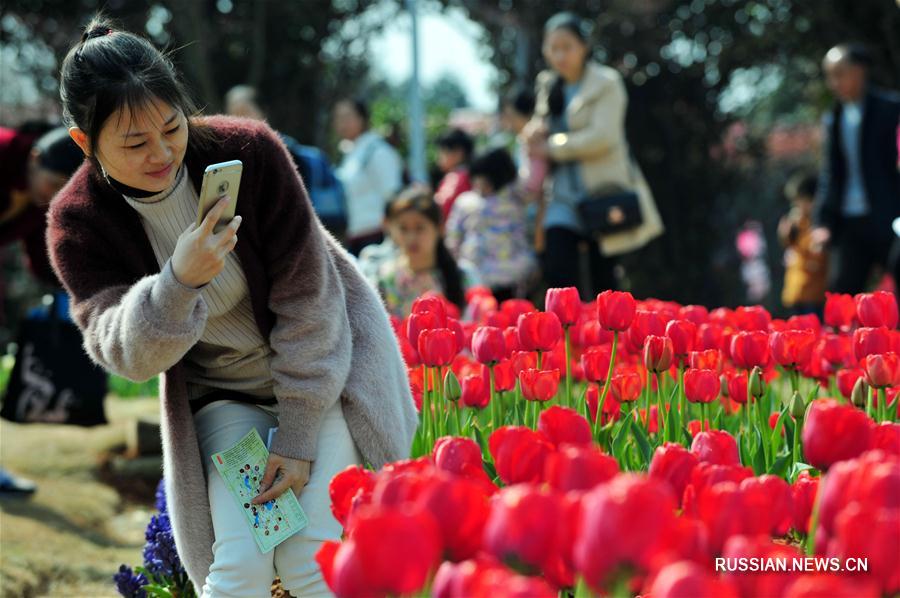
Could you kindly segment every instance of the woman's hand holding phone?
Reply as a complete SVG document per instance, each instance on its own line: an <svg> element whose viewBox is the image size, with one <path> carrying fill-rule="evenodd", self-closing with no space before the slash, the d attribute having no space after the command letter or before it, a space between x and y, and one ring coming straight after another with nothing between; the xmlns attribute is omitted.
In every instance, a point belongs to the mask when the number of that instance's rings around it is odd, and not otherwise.
<svg viewBox="0 0 900 598"><path fill-rule="evenodd" d="M228 225L217 233L214 232L215 226L226 209L231 199L227 194L217 202L214 208L207 213L200 225L193 223L180 235L171 259L173 271L179 282L191 288L198 288L208 283L220 273L224 267L227 255L233 251L237 243L237 231L241 223L241 216L234 217Z"/></svg>

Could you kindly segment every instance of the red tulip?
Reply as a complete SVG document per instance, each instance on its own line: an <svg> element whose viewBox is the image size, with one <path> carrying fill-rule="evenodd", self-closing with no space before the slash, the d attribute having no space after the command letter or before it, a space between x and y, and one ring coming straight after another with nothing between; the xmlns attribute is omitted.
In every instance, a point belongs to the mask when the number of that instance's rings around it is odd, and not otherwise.
<svg viewBox="0 0 900 598"><path fill-rule="evenodd" d="M418 340L418 351L423 364L430 367L445 366L450 364L456 354L456 339L454 333L450 330L446 328L439 328L435 329L429 329L421 331Z"/></svg>
<svg viewBox="0 0 900 598"><path fill-rule="evenodd" d="M510 326L503 329L503 334L506 346L506 355L509 356L514 352L522 350L519 345L517 326Z"/></svg>
<svg viewBox="0 0 900 598"><path fill-rule="evenodd" d="M881 450L889 454L900 456L900 423L890 422L885 421L875 426L873 431L873 435L871 448Z"/></svg>
<svg viewBox="0 0 900 598"><path fill-rule="evenodd" d="M712 430L707 432L702 432L695 436L692 442L691 452L695 454L701 462L722 465L741 465L736 439L727 432L719 430Z"/></svg>
<svg viewBox="0 0 900 598"><path fill-rule="evenodd" d="M737 327L744 331L768 331L771 320L771 316L765 308L758 306L742 306L737 308L734 313Z"/></svg>
<svg viewBox="0 0 900 598"><path fill-rule="evenodd" d="M419 336L423 330L444 328L444 321L436 314L432 312L424 312L422 313L413 313L407 318L406 327L407 338L413 348L418 348Z"/></svg>
<svg viewBox="0 0 900 598"><path fill-rule="evenodd" d="M443 562L436 575L432 590L432 598L458 598L487 597L501 595L511 598L556 598L558 592L549 586L547 582L541 578L519 575L495 561L484 559L471 560L460 563Z"/></svg>
<svg viewBox="0 0 900 598"><path fill-rule="evenodd" d="M563 548L560 544L562 539L561 528L558 523L563 507L559 497L536 486L522 484L502 489L496 496L487 522L484 529L484 549L500 561L529 568L532 572L536 572Z"/></svg>
<svg viewBox="0 0 900 598"><path fill-rule="evenodd" d="M853 348L856 359L859 362L863 361L868 355L885 353L892 350L891 344L891 336L890 331L886 327L872 328L863 327L855 330L853 334Z"/></svg>
<svg viewBox="0 0 900 598"><path fill-rule="evenodd" d="M721 373L723 365L722 360L722 354L720 350L716 349L707 349L709 350L695 351L689 354L689 364L691 368L698 369L707 369L716 371L717 373Z"/></svg>
<svg viewBox="0 0 900 598"><path fill-rule="evenodd" d="M667 336L647 335L644 340L643 363L645 367L651 372L656 373L667 371L671 366L675 354L672 339Z"/></svg>
<svg viewBox="0 0 900 598"><path fill-rule="evenodd" d="M787 589L783 596L787 598L879 598L881 594L875 584L864 578L842 576L824 573L808 573L798 577Z"/></svg>
<svg viewBox="0 0 900 598"><path fill-rule="evenodd" d="M550 351L556 346L562 336L562 327L558 317L554 313L540 312L530 312L519 315L518 324L518 334L520 346L527 351Z"/></svg>
<svg viewBox="0 0 900 598"><path fill-rule="evenodd" d="M696 437L698 434L704 431L709 431L712 429L709 421L707 420L701 423L700 420L693 419L688 422L687 428L689 433L692 438Z"/></svg>
<svg viewBox="0 0 900 598"><path fill-rule="evenodd" d="M626 347L631 354L639 354L643 349L645 340L648 335L665 336L665 332L666 322L659 313L642 309L637 309L632 324L625 334Z"/></svg>
<svg viewBox="0 0 900 598"><path fill-rule="evenodd" d="M612 394L608 394L604 403L603 410L601 417L601 423L606 424L607 422L620 419L620 404ZM599 399L600 391L598 386L594 384L590 384L587 389L585 395L585 401L587 403L592 422L596 422L597 414L599 407Z"/></svg>
<svg viewBox="0 0 900 598"><path fill-rule="evenodd" d="M836 462L856 457L869 448L872 436L872 422L865 413L852 406L842 405L831 399L814 400L808 411L802 431L803 454L806 462L821 470L826 470Z"/></svg>
<svg viewBox="0 0 900 598"><path fill-rule="evenodd" d="M489 382L482 375L470 375L462 379L462 393L460 401L462 406L483 409L490 403L490 395Z"/></svg>
<svg viewBox="0 0 900 598"><path fill-rule="evenodd" d="M374 473L360 466L349 466L333 477L329 485L329 495L331 502L331 511L337 521L346 528L354 498L364 493L371 492L374 487L375 479Z"/></svg>
<svg viewBox="0 0 900 598"><path fill-rule="evenodd" d="M431 313L436 316L440 327L446 327L447 320L446 303L442 297L435 295L423 295L413 301L411 308L411 314L416 314Z"/></svg>
<svg viewBox="0 0 900 598"><path fill-rule="evenodd" d="M530 301L525 299L514 299L505 300L500 306L501 312L509 316L511 322L517 322L521 315L524 314L538 311L534 304Z"/></svg>
<svg viewBox="0 0 900 598"><path fill-rule="evenodd" d="M334 560L342 544L339 542L331 540L326 540L320 546L315 556L316 563L319 565L324 580L326 584L332 592L336 591L333 572L334 566ZM362 581L360 578L357 588L362 591Z"/></svg>
<svg viewBox="0 0 900 598"><path fill-rule="evenodd" d="M635 316L636 303L631 293L607 290L599 294L597 298L597 310L599 323L607 330L623 331L629 328Z"/></svg>
<svg viewBox="0 0 900 598"><path fill-rule="evenodd" d="M773 475L766 474L744 480L739 485L744 497L745 508L751 514L750 518L758 533L779 537L786 535L791 527L793 516L793 497L791 488L785 480Z"/></svg>
<svg viewBox="0 0 900 598"><path fill-rule="evenodd" d="M485 326L481 326L475 330L472 339L472 352L476 360L483 364L493 364L498 362L507 356L507 348L503 332L500 328Z"/></svg>
<svg viewBox="0 0 900 598"><path fill-rule="evenodd" d="M605 381L608 373L611 357L611 345L603 344L605 345L594 346L585 350L581 357L581 365L584 370L585 378L589 381L596 382Z"/></svg>
<svg viewBox="0 0 900 598"><path fill-rule="evenodd" d="M699 305L688 305L680 308L678 316L681 319L688 320L699 326L707 322L709 318L709 311L705 306Z"/></svg>
<svg viewBox="0 0 900 598"><path fill-rule="evenodd" d="M511 354L510 361L513 372L516 376L522 371L528 369L535 369L537 366L537 354L533 352L523 351L516 351Z"/></svg>
<svg viewBox="0 0 900 598"><path fill-rule="evenodd" d="M858 319L862 327L886 327L890 329L896 329L898 322L898 309L895 295L886 291L877 291L872 293L864 293L855 295L855 306Z"/></svg>
<svg viewBox="0 0 900 598"><path fill-rule="evenodd" d="M438 524L441 534L445 557L452 561L461 561L475 556L481 549L481 539L489 513L488 496L480 485L465 479L447 477L439 479L428 487L416 503L420 508L433 515Z"/></svg>
<svg viewBox="0 0 900 598"><path fill-rule="evenodd" d="M448 317L447 320L447 328L453 332L456 342L456 352L459 353L463 351L467 346L467 338L466 333L460 321L454 318Z"/></svg>
<svg viewBox="0 0 900 598"><path fill-rule="evenodd" d="M497 363L494 367L494 374L495 390L499 392L508 392L515 388L517 377L513 370L512 365L508 359ZM484 374L489 377L489 371Z"/></svg>
<svg viewBox="0 0 900 598"><path fill-rule="evenodd" d="M634 371L629 371L612 376L611 387L612 393L618 403L629 403L635 401L640 397L643 386L640 375Z"/></svg>
<svg viewBox="0 0 900 598"><path fill-rule="evenodd" d="M458 477L465 478L477 483L488 493L493 493L496 489L483 467L481 449L475 441L469 438L453 437L442 437L436 441L432 455L436 468Z"/></svg>
<svg viewBox="0 0 900 598"><path fill-rule="evenodd" d="M784 561L788 563L803 556L794 546L773 542L767 535L747 534L745 535L734 535L725 541L721 556L733 563L738 563L738 559L753 559L760 563ZM727 571L724 577L737 587L740 596L744 597L783 596L785 591L794 581L798 574L790 571L790 564L787 571L766 570L752 571Z"/></svg>
<svg viewBox="0 0 900 598"><path fill-rule="evenodd" d="M826 301L824 311L824 319L825 323L835 329L848 328L852 327L856 316L856 306L853 297L847 294L826 293Z"/></svg>
<svg viewBox="0 0 900 598"><path fill-rule="evenodd" d="M853 503L844 508L835 520L835 533L829 544L829 556L834 556L843 562L850 557L865 558L867 563L866 579L876 581L885 595L896 595L900 588L900 512L898 508L873 510L858 503Z"/></svg>
<svg viewBox="0 0 900 598"><path fill-rule="evenodd" d="M650 477L666 482L671 488L680 505L684 490L691 478L691 474L698 463L697 457L681 445L676 443L667 442L656 449L650 463L648 473Z"/></svg>
<svg viewBox="0 0 900 598"><path fill-rule="evenodd" d="M753 470L748 467L742 467L738 465L721 465L700 461L691 473L691 480L685 488L682 505L684 514L693 517L699 516L698 505L699 496L707 489L722 482L732 482L738 484L745 479L753 477Z"/></svg>
<svg viewBox="0 0 900 598"><path fill-rule="evenodd" d="M875 388L884 388L900 384L900 356L892 352L888 352L883 354L878 354L868 355L865 359L865 371L868 384Z"/></svg>
<svg viewBox="0 0 900 598"><path fill-rule="evenodd" d="M803 471L798 476L791 488L793 501L793 525L794 529L803 534L807 534L809 530L809 523L820 480L818 477L814 478L810 476L808 471Z"/></svg>
<svg viewBox="0 0 900 598"><path fill-rule="evenodd" d="M719 598L738 598L738 592L727 582L710 573L709 569L703 567L696 563L688 561L678 561L667 565L656 574L649 594L654 598L678 598L715 596Z"/></svg>
<svg viewBox="0 0 900 598"><path fill-rule="evenodd" d="M493 432L489 438L489 450L494 459L497 473L503 482L509 485L521 483L539 483L543 476L545 460L549 454L553 452L553 447L543 434L524 427L516 426L504 426Z"/></svg>
<svg viewBox="0 0 900 598"><path fill-rule="evenodd" d="M686 320L671 320L666 327L666 334L672 341L674 353L677 358L682 359L694 350L697 333L697 329L695 324Z"/></svg>
<svg viewBox="0 0 900 598"><path fill-rule="evenodd" d="M432 515L424 512L408 513L393 509L381 510L369 506L357 515L353 536L335 551L331 571L334 592L340 596L366 596L390 594L399 595L415 593L422 589L431 573L440 562L441 549L439 528Z"/></svg>
<svg viewBox="0 0 900 598"><path fill-rule="evenodd" d="M581 303L579 293L577 287L567 287L565 288L551 288L546 291L545 302L546 311L555 313L563 327L569 327L577 322L581 311Z"/></svg>
<svg viewBox="0 0 900 598"><path fill-rule="evenodd" d="M736 367L749 370L755 367L763 367L767 364L769 356L769 337L768 333L760 331L738 332L732 339L731 344L731 357Z"/></svg>
<svg viewBox="0 0 900 598"><path fill-rule="evenodd" d="M831 334L827 334L823 336L821 343L821 353L823 358L833 365L842 365L849 366L854 364L853 357L853 348L851 338L845 335Z"/></svg>
<svg viewBox="0 0 900 598"><path fill-rule="evenodd" d="M815 334L810 330L786 330L773 332L770 336L770 347L773 358L780 366L791 368L803 367L810 359L816 339Z"/></svg>
<svg viewBox="0 0 900 598"><path fill-rule="evenodd" d="M689 369L684 374L684 389L687 400L696 403L709 403L718 397L721 387L721 385L718 374L713 370L705 369Z"/></svg>
<svg viewBox="0 0 900 598"><path fill-rule="evenodd" d="M785 322L785 329L792 330L804 330L808 329L813 331L813 333L817 336L821 333L821 323L818 316L815 314L803 314L789 317Z"/></svg>
<svg viewBox="0 0 900 598"><path fill-rule="evenodd" d="M741 404L746 404L748 397L748 374L744 372L733 371L726 374L727 378L728 397L731 400Z"/></svg>
<svg viewBox="0 0 900 598"><path fill-rule="evenodd" d="M553 398L556 394L558 389L560 375L559 370L542 370L530 369L519 372L519 380L523 396L526 400L546 402Z"/></svg>
<svg viewBox="0 0 900 598"><path fill-rule="evenodd" d="M538 425L538 429L556 448L564 444L589 445L593 443L593 438L590 426L585 418L572 409L559 406L552 406L540 414Z"/></svg>
<svg viewBox="0 0 900 598"><path fill-rule="evenodd" d="M549 455L545 463L545 472L544 481L556 490L563 492L576 491L587 491L614 478L619 471L618 463L615 458L603 453L595 446L588 444L580 445L563 445L555 452Z"/></svg>
<svg viewBox="0 0 900 598"><path fill-rule="evenodd" d="M674 524L675 500L668 486L663 482L632 474L623 474L591 491L582 500L582 519L574 547L574 558L577 570L594 589L605 587L609 575L623 566L630 566L645 572L654 560L665 539L667 530Z"/></svg>
<svg viewBox="0 0 900 598"><path fill-rule="evenodd" d="M700 325L698 329L698 348L702 350L710 350L712 349L721 350L725 348L725 344L724 331L721 325L713 323L706 323Z"/></svg>

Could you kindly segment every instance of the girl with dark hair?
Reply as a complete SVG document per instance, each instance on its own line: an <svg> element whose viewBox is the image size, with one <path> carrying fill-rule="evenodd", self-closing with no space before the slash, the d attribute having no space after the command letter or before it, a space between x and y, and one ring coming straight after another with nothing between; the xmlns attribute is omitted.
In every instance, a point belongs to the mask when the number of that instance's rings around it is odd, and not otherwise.
<svg viewBox="0 0 900 598"><path fill-rule="evenodd" d="M474 142L471 136L461 129L453 129L442 134L436 141L437 151L437 166L444 175L439 184L435 193L435 201L441 206L444 220L448 218L452 210L454 203L459 195L471 189L468 167L474 148Z"/></svg>
<svg viewBox="0 0 900 598"><path fill-rule="evenodd" d="M662 233L663 227L649 188L639 169L630 156L624 129L627 96L623 80L618 71L590 60L592 51L587 23L572 13L564 12L554 16L545 24L543 54L550 68L538 75L535 115L526 132L532 155L545 157L553 163L552 188L542 225L545 232L543 263L545 281L549 287L580 286L590 298L601 290L616 287L611 256L635 250ZM588 231L578 212L578 204L592 196L633 190L639 197L641 222L638 226L602 237L598 243L587 235ZM581 247L587 247L590 279L585 285L579 285Z"/></svg>
<svg viewBox="0 0 900 598"><path fill-rule="evenodd" d="M462 310L465 306L465 290L476 282L470 273L461 271L456 261L446 247L442 235L442 211L428 190L414 187L403 192L387 206L385 213L386 224L391 238L399 250L380 263L371 278L371 282L379 291L389 312L393 315L403 317L409 315L414 300L425 293L439 293Z"/></svg>
<svg viewBox="0 0 900 598"><path fill-rule="evenodd" d="M265 123L233 117L197 117L170 61L146 40L96 19L63 61L60 93L71 136L89 158L50 205L48 241L53 267L71 297L72 313L91 357L108 370L137 381L161 374L161 417L166 487L176 546L192 582L203 596L267 596L276 573L293 596L328 593L313 557L323 541L341 538L342 528L330 513L329 480L346 466L366 462L376 466L406 456L417 421L404 366L384 310L345 252L322 230L282 141ZM310 525L266 554L260 553L241 510L210 461L212 453L231 447L254 427L264 439L271 428L278 427L255 504L265 503L286 491L296 492ZM197 192L207 165L237 159L244 163L239 197L223 197L197 226ZM236 202L236 216L218 233L213 229L229 202Z"/></svg>
<svg viewBox="0 0 900 598"><path fill-rule="evenodd" d="M447 223L447 246L460 262L476 271L481 284L490 287L498 301L526 296L536 265L528 235L524 182L519 183L517 168L506 149L496 149L476 157L469 167L474 189L459 197Z"/></svg>

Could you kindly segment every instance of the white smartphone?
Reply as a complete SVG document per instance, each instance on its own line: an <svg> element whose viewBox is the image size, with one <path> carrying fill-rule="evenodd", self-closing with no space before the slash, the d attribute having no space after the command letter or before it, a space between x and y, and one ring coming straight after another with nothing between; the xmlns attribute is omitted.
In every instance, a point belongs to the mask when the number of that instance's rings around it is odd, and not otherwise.
<svg viewBox="0 0 900 598"><path fill-rule="evenodd" d="M228 206L217 223L214 230L218 232L227 225L234 218L242 172L242 163L239 159L210 165L205 170L200 191L197 220L197 226L199 227L207 213L213 208L221 197L228 195L231 199Z"/></svg>

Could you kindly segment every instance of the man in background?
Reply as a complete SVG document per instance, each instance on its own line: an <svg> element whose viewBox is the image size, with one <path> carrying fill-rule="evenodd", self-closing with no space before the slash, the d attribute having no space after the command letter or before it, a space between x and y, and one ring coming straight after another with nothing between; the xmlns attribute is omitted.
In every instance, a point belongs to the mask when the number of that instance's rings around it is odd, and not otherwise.
<svg viewBox="0 0 900 598"><path fill-rule="evenodd" d="M892 221L900 215L900 174L897 169L898 153L896 138L900 111L900 98L878 90L869 84L869 70L873 62L865 47L857 44L841 44L829 50L822 62L827 84L838 102L824 118L825 140L817 203L814 218L818 228L812 232L813 249L820 249L830 243L832 250L832 263L829 287L833 292L856 293L863 291L875 266L885 268L893 239Z"/></svg>

